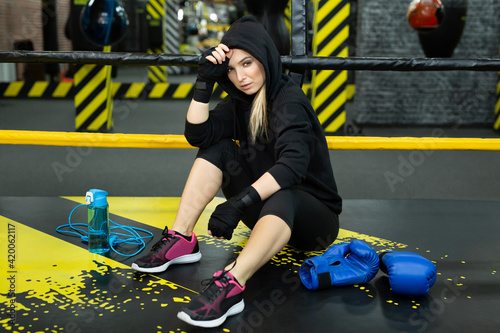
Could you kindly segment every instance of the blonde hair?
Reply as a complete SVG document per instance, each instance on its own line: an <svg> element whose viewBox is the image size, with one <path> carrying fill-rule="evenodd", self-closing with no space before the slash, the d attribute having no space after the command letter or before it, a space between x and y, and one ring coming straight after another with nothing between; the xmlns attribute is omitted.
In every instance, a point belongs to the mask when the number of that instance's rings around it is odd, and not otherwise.
<svg viewBox="0 0 500 333"><path fill-rule="evenodd" d="M249 127L251 139L251 143L255 144L257 137L263 133L267 136L267 129L268 125L267 116L266 85L264 83L258 92L257 92L252 104L250 119L249 123Z"/></svg>

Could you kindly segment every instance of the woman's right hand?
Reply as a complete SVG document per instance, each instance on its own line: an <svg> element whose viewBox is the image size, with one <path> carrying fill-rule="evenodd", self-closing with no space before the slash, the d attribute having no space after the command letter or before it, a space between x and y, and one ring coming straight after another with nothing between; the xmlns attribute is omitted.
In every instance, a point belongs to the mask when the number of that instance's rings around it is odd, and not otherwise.
<svg viewBox="0 0 500 333"><path fill-rule="evenodd" d="M209 49L203 52L199 63L198 74L198 79L207 82L211 82L215 83L222 75L226 74L229 58L228 54L232 53L227 46L223 44L219 44L218 46Z"/></svg>
<svg viewBox="0 0 500 333"><path fill-rule="evenodd" d="M221 43L216 47L209 49L206 56L205 56L207 60L208 60L214 64L221 64L227 59L225 58L230 58L230 54L232 54L232 50L229 49L226 45ZM204 53L205 54L206 50Z"/></svg>
<svg viewBox="0 0 500 333"><path fill-rule="evenodd" d="M193 98L195 101L203 103L208 103L213 90L214 85L221 76L226 75L228 62L229 62L229 55L233 53L225 44L219 44L219 45L203 52L199 62L198 71Z"/></svg>

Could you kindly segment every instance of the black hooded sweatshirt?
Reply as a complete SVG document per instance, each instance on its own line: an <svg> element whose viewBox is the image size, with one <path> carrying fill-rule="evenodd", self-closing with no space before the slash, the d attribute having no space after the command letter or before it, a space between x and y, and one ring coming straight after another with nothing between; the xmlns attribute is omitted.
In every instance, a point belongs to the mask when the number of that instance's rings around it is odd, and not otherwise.
<svg viewBox="0 0 500 333"><path fill-rule="evenodd" d="M265 72L268 121L269 126L267 136L263 134L257 138L255 145L251 145L249 126L251 104L255 95L247 95L235 87L225 74L217 82L229 95L210 112L207 122L199 124L193 124L186 121L185 134L187 140L191 145L201 148L206 148L222 139L228 138L239 140L240 152L245 156L255 180L268 171L275 179L282 189L295 188L303 190L311 194L327 205L335 214L340 214L342 207L342 201L338 193L330 161L328 149L324 132L310 103L300 87L283 72L280 55L274 43L262 25L254 17L246 16L234 22L222 38L221 43L231 48L243 49L252 55L263 65Z"/></svg>

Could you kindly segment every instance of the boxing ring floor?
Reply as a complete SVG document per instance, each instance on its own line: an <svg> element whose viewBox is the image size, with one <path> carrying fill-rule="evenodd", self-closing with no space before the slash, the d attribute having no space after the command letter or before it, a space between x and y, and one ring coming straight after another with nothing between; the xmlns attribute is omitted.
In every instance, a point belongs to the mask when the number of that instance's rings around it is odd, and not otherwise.
<svg viewBox="0 0 500 333"><path fill-rule="evenodd" d="M77 332L121 330L147 332L321 332L330 331L353 332L495 332L500 323L497 313L500 308L500 252L498 219L500 208L495 174L499 153L455 152L436 152L392 191L376 175L386 170L398 170L399 156L408 157L408 152L364 152L358 156L343 152L331 152L336 158L333 163L344 205L338 242L363 239L377 251L400 250L416 252L435 262L438 273L436 282L426 297L404 297L391 294L385 275L380 272L367 284L311 292L301 285L297 272L303 259L319 253L297 251L287 247L249 281L245 293L246 308L242 314L230 318L217 329L197 329L181 322L175 317L181 307L201 289L201 281L209 277L238 253L248 236L248 230L239 226L232 241L215 241L205 233L209 214L221 199L217 197L207 208L196 228L203 256L200 263L174 266L159 274L134 273L129 266L134 259L111 253L105 256L91 255L80 238L56 233L55 228L67 222L70 211L79 203L83 203L85 192L90 188L102 188L109 191L110 218L120 224L140 227L154 232L155 236L147 245L148 250L159 238L163 226L172 224L187 168L195 154L193 150L166 150L150 152L135 149L93 149L60 183L49 164L54 161L63 161L69 152L66 148L0 145L2 168L0 195L0 234L3 254L0 276L0 321L4 332ZM350 158L369 158L372 164L366 171L360 164L356 172L347 160L343 168L339 161ZM81 208L73 213L72 222L86 221L85 209ZM15 261L9 263L7 243L14 238ZM170 174L166 179L147 180L154 172ZM179 118L172 113L168 126L180 127ZM0 125L4 129L20 128L14 121ZM130 126L147 127L145 119ZM46 108L52 108L51 102L38 102ZM9 314L15 316L15 324L9 324ZM162 156L164 164L158 166L157 155ZM150 184L156 183L165 188L161 190ZM132 163L139 158L145 165ZM119 161L112 164L113 154Z"/></svg>

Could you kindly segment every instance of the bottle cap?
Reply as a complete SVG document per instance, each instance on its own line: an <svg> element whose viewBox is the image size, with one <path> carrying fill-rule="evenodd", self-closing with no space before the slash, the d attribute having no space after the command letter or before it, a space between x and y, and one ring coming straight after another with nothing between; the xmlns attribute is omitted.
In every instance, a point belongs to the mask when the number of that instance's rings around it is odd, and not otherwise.
<svg viewBox="0 0 500 333"><path fill-rule="evenodd" d="M103 206L107 206L107 195L109 194L105 191L98 189L92 189L86 192L86 204L99 207Z"/></svg>

